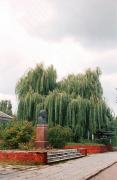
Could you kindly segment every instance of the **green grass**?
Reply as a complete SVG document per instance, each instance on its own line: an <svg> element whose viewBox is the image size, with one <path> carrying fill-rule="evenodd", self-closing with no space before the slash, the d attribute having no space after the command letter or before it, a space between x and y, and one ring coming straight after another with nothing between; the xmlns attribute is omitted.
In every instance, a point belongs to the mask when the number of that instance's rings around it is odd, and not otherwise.
<svg viewBox="0 0 117 180"><path fill-rule="evenodd" d="M104 144L102 144L91 142L84 142L86 143L81 142L81 143L70 142L65 145L94 145L99 146Z"/></svg>

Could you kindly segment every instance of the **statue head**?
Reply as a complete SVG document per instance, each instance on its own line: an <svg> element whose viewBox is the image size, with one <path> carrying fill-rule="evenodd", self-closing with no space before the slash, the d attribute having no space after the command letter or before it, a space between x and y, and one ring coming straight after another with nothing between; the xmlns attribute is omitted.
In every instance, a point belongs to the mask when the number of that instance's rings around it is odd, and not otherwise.
<svg viewBox="0 0 117 180"><path fill-rule="evenodd" d="M40 110L38 121L38 124L46 124L47 122L46 123L47 119L47 114L46 110L42 109L44 110Z"/></svg>

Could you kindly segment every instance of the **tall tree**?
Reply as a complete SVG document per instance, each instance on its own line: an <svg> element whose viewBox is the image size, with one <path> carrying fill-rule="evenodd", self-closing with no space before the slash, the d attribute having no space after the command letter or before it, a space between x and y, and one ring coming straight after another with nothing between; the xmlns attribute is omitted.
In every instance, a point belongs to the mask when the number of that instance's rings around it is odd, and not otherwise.
<svg viewBox="0 0 117 180"><path fill-rule="evenodd" d="M12 115L12 105L10 100L4 100L0 101L0 111L1 111L9 115Z"/></svg>
<svg viewBox="0 0 117 180"><path fill-rule="evenodd" d="M56 87L56 80L57 76L56 71L53 67L52 64L50 67L46 68L41 64L38 64L35 69L28 70L30 71L20 79L16 86L16 93L18 97L19 102L18 109L18 119L22 120L26 119L25 120L33 121L33 123L36 123L40 109L44 108L44 102L45 96L47 96L51 90L52 92Z"/></svg>
<svg viewBox="0 0 117 180"><path fill-rule="evenodd" d="M18 109L18 119L22 120L26 120L33 121L34 125L36 123L40 109L45 108L48 113L48 122L49 126L55 126L57 123L58 125L71 127L76 137L79 136L85 138L89 138L95 133L97 129L103 128L108 125L109 121L113 119L111 111L105 102L103 96L103 92L102 87L100 82L100 78L101 72L99 68L93 71L89 69L83 74L72 75L68 75L68 77L58 82L56 80L57 76L56 71L52 66L45 68L42 64L38 64L35 69L31 69L27 74L23 76L17 84L16 89L16 93L18 97L19 102Z"/></svg>

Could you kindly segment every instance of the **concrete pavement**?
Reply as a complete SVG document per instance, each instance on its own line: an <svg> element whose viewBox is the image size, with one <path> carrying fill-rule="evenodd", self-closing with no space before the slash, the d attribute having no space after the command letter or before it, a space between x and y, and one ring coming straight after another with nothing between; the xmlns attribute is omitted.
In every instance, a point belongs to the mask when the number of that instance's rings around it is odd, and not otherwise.
<svg viewBox="0 0 117 180"><path fill-rule="evenodd" d="M117 162L117 152L110 152L108 153L98 154L92 155L79 159L71 160L57 164L52 165L40 166L32 166L34 167L28 166L21 166L18 168L19 167L10 166L2 167L4 166L0 165L0 180L56 180L78 180L87 179L91 176L95 174L101 170Z"/></svg>

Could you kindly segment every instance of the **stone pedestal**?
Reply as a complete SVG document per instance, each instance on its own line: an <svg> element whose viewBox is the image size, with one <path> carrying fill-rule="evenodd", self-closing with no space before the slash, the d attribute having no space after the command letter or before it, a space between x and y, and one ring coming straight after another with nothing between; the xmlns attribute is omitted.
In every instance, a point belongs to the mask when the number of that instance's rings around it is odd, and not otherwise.
<svg viewBox="0 0 117 180"><path fill-rule="evenodd" d="M39 148L46 148L48 145L48 125L44 124L39 124L36 128L36 147Z"/></svg>

